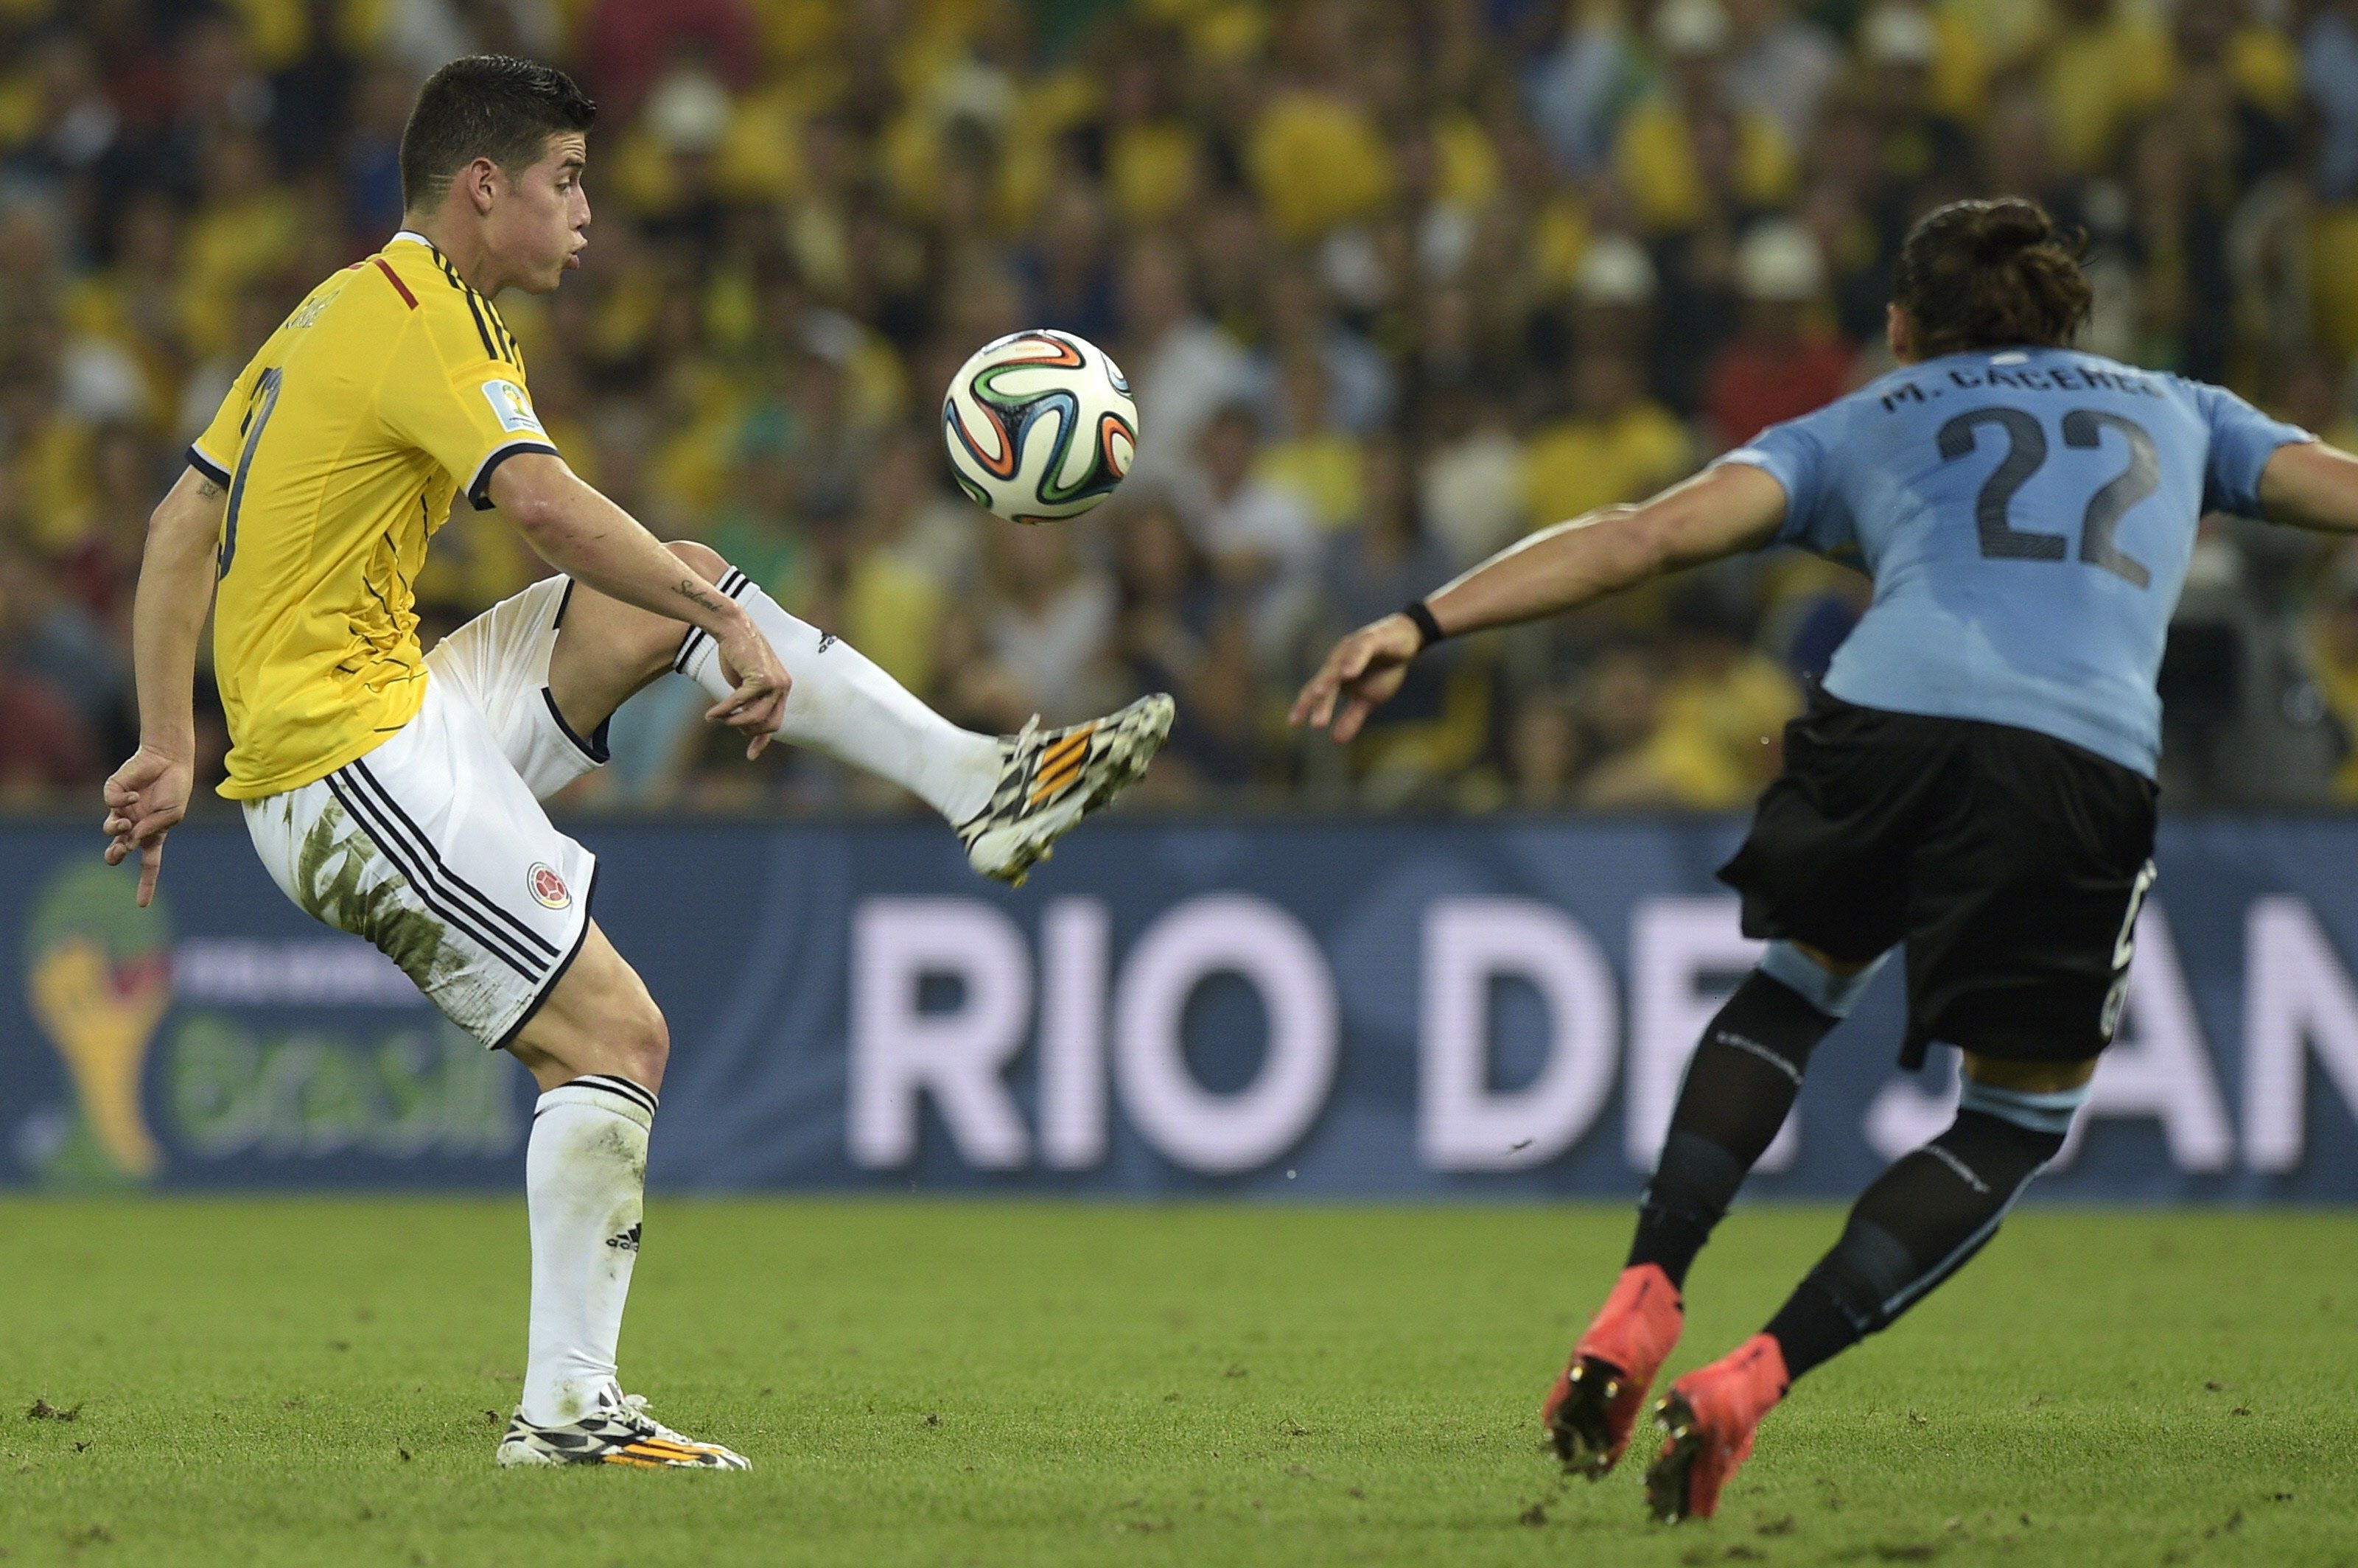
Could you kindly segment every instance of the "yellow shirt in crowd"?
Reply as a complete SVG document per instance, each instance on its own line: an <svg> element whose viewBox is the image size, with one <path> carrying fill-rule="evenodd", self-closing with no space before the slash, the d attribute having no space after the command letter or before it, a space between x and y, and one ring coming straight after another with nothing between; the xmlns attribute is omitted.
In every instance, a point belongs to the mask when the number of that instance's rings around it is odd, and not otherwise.
<svg viewBox="0 0 2358 1568"><path fill-rule="evenodd" d="M1531 439L1525 455L1524 494L1531 526L1548 526L1602 506L1640 500L1685 476L1693 467L1693 443L1685 427L1667 410L1650 400L1639 400L1607 418L1570 418L1542 430Z"/></svg>

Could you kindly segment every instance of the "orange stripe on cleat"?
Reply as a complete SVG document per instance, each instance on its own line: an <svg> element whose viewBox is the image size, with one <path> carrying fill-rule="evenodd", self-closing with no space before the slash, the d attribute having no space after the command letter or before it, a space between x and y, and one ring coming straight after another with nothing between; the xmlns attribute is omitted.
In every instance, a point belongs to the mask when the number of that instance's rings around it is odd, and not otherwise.
<svg viewBox="0 0 2358 1568"><path fill-rule="evenodd" d="M708 1456L703 1451L651 1439L642 1439L634 1442L607 1456L610 1461L655 1466L699 1463Z"/></svg>
<svg viewBox="0 0 2358 1568"><path fill-rule="evenodd" d="M1028 799L1028 805L1036 807L1053 799L1065 791L1077 780L1080 770L1076 763L1054 776L1039 780Z"/></svg>
<svg viewBox="0 0 2358 1568"><path fill-rule="evenodd" d="M1040 774L1051 773L1079 765L1087 756L1090 733L1086 731L1058 741L1043 753L1035 770Z"/></svg>

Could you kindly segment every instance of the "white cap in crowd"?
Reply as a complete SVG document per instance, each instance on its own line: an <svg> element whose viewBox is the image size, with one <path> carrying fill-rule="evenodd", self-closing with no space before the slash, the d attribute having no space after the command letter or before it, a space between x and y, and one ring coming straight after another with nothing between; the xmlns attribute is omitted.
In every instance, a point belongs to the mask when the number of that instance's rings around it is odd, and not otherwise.
<svg viewBox="0 0 2358 1568"><path fill-rule="evenodd" d="M1666 0L1655 14L1653 30L1657 46L1667 57L1682 58L1717 54L1727 47L1732 28L1726 11L1718 0Z"/></svg>
<svg viewBox="0 0 2358 1568"><path fill-rule="evenodd" d="M1931 16L1920 6L1909 4L1887 4L1871 10L1860 25L1860 46L1866 58L1876 64L1923 67L1932 64L1939 40Z"/></svg>
<svg viewBox="0 0 2358 1568"><path fill-rule="evenodd" d="M673 153L699 154L717 150L728 133L733 108L727 90L708 73L690 66L669 70L647 97L644 120L659 146Z"/></svg>
<svg viewBox="0 0 2358 1568"><path fill-rule="evenodd" d="M1605 234L1594 239L1584 253L1575 276L1575 289L1583 303L1604 306L1640 305L1652 300L1657 289L1657 273L1649 254L1637 241L1624 234Z"/></svg>
<svg viewBox="0 0 2358 1568"><path fill-rule="evenodd" d="M1754 224L1740 240L1735 259L1738 287L1745 297L1766 302L1806 303L1818 297L1825 287L1825 267L1821 249L1814 236L1800 223L1789 219L1768 219Z"/></svg>

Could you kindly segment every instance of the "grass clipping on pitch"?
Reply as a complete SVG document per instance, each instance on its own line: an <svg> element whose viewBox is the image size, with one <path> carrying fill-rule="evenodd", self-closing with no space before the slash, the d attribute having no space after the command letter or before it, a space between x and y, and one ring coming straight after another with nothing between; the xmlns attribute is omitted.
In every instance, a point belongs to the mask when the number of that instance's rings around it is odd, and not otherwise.
<svg viewBox="0 0 2358 1568"><path fill-rule="evenodd" d="M1645 1522L1637 1465L1567 1489L1540 1450L1535 1411L1546 1385L1618 1264L1628 1222L1620 1207L1356 1209L1073 1206L1019 1203L653 1202L622 1355L625 1383L672 1424L748 1453L751 1475L494 1471L491 1452L520 1387L526 1243L520 1201L304 1200L0 1203L11 1259L0 1292L0 1551L14 1563L1634 1563L1908 1562L2109 1564L2358 1561L2358 1215L2020 1213L1980 1260L1896 1327L1806 1380L1770 1422L1715 1521L1668 1530ZM1836 1209L1763 1206L1736 1214L1690 1281L1688 1329L1673 1374L1756 1330L1840 1227Z"/></svg>

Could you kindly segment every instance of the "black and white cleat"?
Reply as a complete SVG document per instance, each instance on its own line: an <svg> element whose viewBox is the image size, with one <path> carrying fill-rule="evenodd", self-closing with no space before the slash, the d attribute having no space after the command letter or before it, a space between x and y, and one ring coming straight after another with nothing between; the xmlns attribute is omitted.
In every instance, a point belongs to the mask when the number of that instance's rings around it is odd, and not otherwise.
<svg viewBox="0 0 2358 1568"><path fill-rule="evenodd" d="M751 1468L746 1458L723 1445L690 1440L647 1414L643 1396L623 1395L611 1384L599 1394L599 1408L575 1422L544 1426L526 1422L520 1410L514 1414L494 1454L500 1467L600 1464L643 1467L673 1467L741 1470Z"/></svg>
<svg viewBox="0 0 2358 1568"><path fill-rule="evenodd" d="M1001 738L1002 774L986 809L957 829L974 870L987 876L1020 886L1033 865L1051 857L1055 841L1087 815L1106 806L1140 777L1168 738L1176 708L1168 694L1144 697L1109 716L1065 728L1042 730L1035 719L1018 735Z"/></svg>

